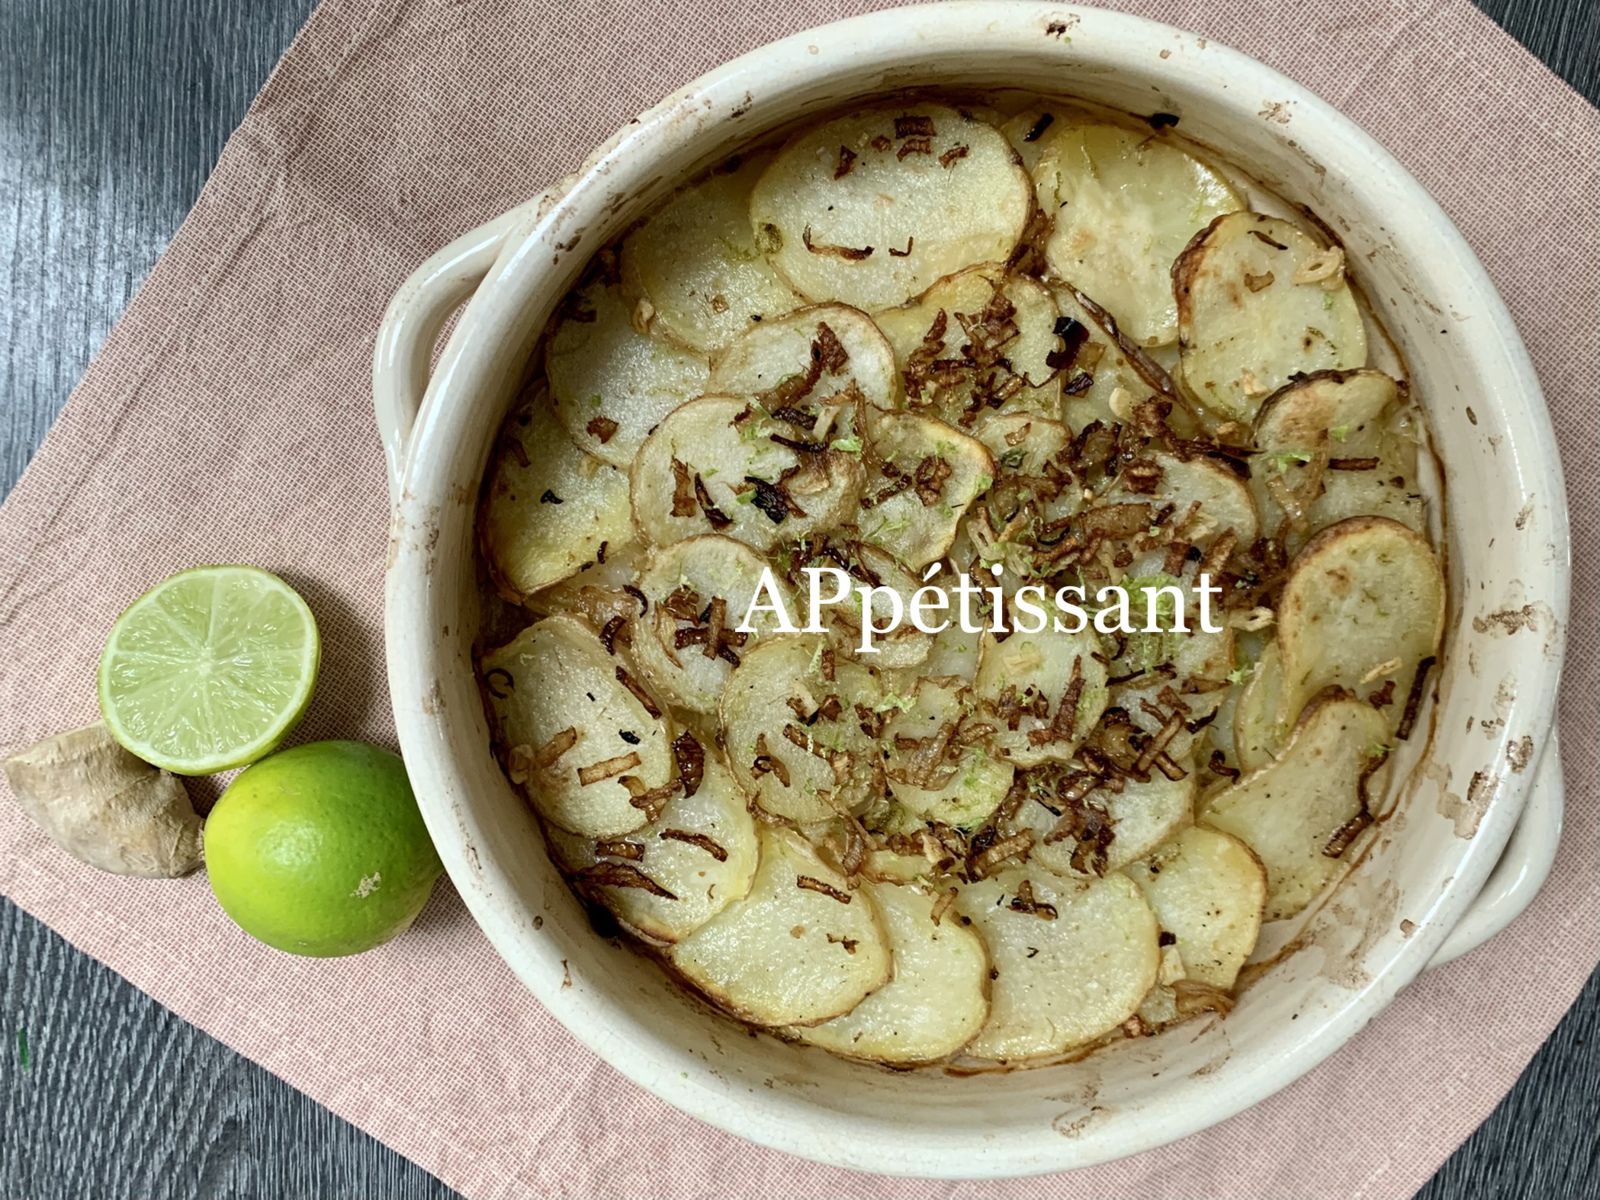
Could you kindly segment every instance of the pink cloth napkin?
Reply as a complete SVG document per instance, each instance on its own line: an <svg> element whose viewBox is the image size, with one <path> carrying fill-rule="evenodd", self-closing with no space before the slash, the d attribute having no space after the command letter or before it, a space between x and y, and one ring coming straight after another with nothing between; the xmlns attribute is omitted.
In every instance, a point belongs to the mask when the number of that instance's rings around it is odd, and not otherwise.
<svg viewBox="0 0 1600 1200"><path fill-rule="evenodd" d="M1600 820L1595 477L1600 468L1592 389L1600 354L1600 116L1465 0L1328 0L1293 11L1204 0L1131 0L1125 7L1223 40L1303 81L1377 135L1443 203L1488 265L1533 352L1562 441L1576 530L1575 603L1564 707L1569 826L1553 878L1528 913L1490 946L1423 977L1328 1064L1243 1116L1170 1147L1093 1170L1009 1184L923 1184L842 1172L743 1144L670 1109L596 1061L518 986L445 885L411 933L374 953L341 962L291 959L242 937L214 905L203 877L161 884L99 875L56 851L10 802L0 802L0 886L11 899L163 1003L474 1198L513 1196L1162 1197L1409 1196L1505 1094L1600 959ZM624 120L707 68L772 38L867 7L847 0L531 4L507 0L325 0L258 98L181 230L115 330L0 516L0 750L94 719L93 670L105 630L127 599L172 570L199 562L252 561L282 573L306 594L322 625L326 655L321 688L300 736L394 740L382 668L381 585L387 498L367 383L373 334L388 296L429 251L551 183Z"/></svg>

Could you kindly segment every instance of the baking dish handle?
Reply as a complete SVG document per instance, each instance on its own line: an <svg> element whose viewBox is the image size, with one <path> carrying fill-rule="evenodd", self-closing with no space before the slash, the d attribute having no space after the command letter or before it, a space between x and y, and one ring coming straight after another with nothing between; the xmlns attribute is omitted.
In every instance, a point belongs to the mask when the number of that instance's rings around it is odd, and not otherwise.
<svg viewBox="0 0 1600 1200"><path fill-rule="evenodd" d="M475 291L494 264L509 235L543 197L538 197L464 234L431 256L404 282L389 303L378 331L373 364L373 389L376 420L383 444L392 505L399 501L411 431L427 391L437 339L447 320Z"/></svg>
<svg viewBox="0 0 1600 1200"><path fill-rule="evenodd" d="M1483 944L1505 928L1526 909L1547 878L1553 863L1562 827L1564 802L1564 782L1561 768L1558 738L1554 730L1540 759L1526 806L1506 847L1484 887L1429 963L1430 968L1445 964Z"/></svg>

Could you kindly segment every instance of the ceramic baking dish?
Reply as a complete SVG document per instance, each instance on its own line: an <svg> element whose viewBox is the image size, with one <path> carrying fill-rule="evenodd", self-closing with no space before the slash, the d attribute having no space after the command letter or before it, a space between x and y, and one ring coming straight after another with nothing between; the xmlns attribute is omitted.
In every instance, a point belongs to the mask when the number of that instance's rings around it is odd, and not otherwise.
<svg viewBox="0 0 1600 1200"><path fill-rule="evenodd" d="M427 823L457 889L497 950L551 1013L613 1066L677 1107L751 1140L850 1168L929 1176L996 1177L1082 1166L1152 1147L1225 1119L1309 1071L1376 1015L1419 972L1483 943L1526 906L1548 871L1560 826L1561 781L1552 725L1564 643L1569 575L1565 500L1555 440L1532 368L1506 309L1458 231L1396 161L1344 117L1283 76L1214 42L1111 12L1027 3L952 3L882 12L792 36L718 68L627 125L561 185L440 250L395 295L378 340L374 386L395 504L387 594L388 670L399 737ZM1084 98L1129 111L1180 113L1184 132L1309 206L1345 244L1357 278L1405 355L1442 461L1451 603L1432 745L1364 862L1304 924L1298 945L1259 974L1226 1021L1188 1024L1179 1035L1124 1041L1077 1063L964 1077L933 1069L894 1074L738 1030L681 991L648 960L597 935L550 861L533 817L494 761L470 661L478 618L472 518L488 449L546 318L585 261L673 186L764 131L816 112L914 88L1002 86ZM455 329L434 366L435 338L464 301Z"/></svg>

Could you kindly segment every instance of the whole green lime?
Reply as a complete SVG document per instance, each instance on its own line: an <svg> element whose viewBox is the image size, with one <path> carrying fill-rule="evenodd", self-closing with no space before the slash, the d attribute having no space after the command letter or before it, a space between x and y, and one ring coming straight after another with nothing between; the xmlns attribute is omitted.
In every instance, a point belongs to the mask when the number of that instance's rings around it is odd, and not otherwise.
<svg viewBox="0 0 1600 1200"><path fill-rule="evenodd" d="M270 946L295 954L323 957L348 955L371 949L407 929L423 906L442 868L421 817L401 758L391 752L357 741L326 741L302 745L267 757L240 773L215 805L205 825L205 859L211 886L224 911L246 932Z"/></svg>

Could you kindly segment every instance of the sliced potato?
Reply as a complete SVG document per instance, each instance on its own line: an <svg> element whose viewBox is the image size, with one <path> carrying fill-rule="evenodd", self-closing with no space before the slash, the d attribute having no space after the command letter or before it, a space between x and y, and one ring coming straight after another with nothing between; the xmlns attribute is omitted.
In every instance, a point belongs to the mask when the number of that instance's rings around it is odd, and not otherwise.
<svg viewBox="0 0 1600 1200"><path fill-rule="evenodd" d="M1293 715L1285 712L1283 672L1278 647L1274 640L1265 647L1240 692L1235 711L1233 740L1239 769L1249 772L1272 761L1285 740Z"/></svg>
<svg viewBox="0 0 1600 1200"><path fill-rule="evenodd" d="M962 829L976 828L993 813L1009 791L1015 770L1011 763L991 755L982 742L964 737L975 727L989 723L976 714L976 702L969 688L957 682L921 679L903 708L893 714L883 732L885 768L889 789L903 813L919 824L932 819Z"/></svg>
<svg viewBox="0 0 1600 1200"><path fill-rule="evenodd" d="M1050 147L1052 139L1048 135L1052 129L1070 124L1083 116L1056 105L1041 103L1031 103L999 122L999 127L1031 177L1041 157Z"/></svg>
<svg viewBox="0 0 1600 1200"><path fill-rule="evenodd" d="M864 539L885 549L914 571L943 556L953 543L960 518L970 504L994 483L995 462L982 443L942 422L912 413L881 413L874 416L869 434L877 466L865 487L858 523Z"/></svg>
<svg viewBox="0 0 1600 1200"><path fill-rule="evenodd" d="M860 310L839 304L817 304L750 326L714 362L710 390L722 393L760 395L808 376L815 360L819 375L804 394L787 401L792 407L843 402L853 382L870 404L886 410L897 406L898 379L893 350L878 326ZM826 431L830 440L849 435L853 415L847 407L838 412Z"/></svg>
<svg viewBox="0 0 1600 1200"><path fill-rule="evenodd" d="M1209 772L1212 752L1221 752L1223 767L1237 767L1238 757L1235 740L1235 721L1241 687L1231 686L1222 692L1222 698L1215 711L1214 718L1204 730L1197 747L1195 761Z"/></svg>
<svg viewBox="0 0 1600 1200"><path fill-rule="evenodd" d="M1006 141L995 128L941 105L922 104L906 108L876 108L817 124L793 137L757 183L750 203L755 240L778 271L799 293L815 301L839 301L872 311L903 304L942 277L980 262L1004 262L1019 241L1032 206L1027 178Z"/></svg>
<svg viewBox="0 0 1600 1200"><path fill-rule="evenodd" d="M1090 879L1140 860L1192 821L1197 780L1192 770L1183 780L1171 781L1158 771L1151 771L1149 781L1126 780L1118 793L1103 789L1091 793L1084 803L1102 810L1113 834L1101 860L1091 853L1079 854L1078 839L1070 832L1054 835L1065 809L1048 789L1030 789L1030 794L1008 821L1002 823L1002 833L1008 835L1029 829L1034 837L1029 863L1067 879Z"/></svg>
<svg viewBox="0 0 1600 1200"><path fill-rule="evenodd" d="M619 546L606 545L602 563L597 549L595 560L581 566L578 573L539 591L525 601L526 607L541 615L565 613L581 617L596 629L604 629L612 617L621 616L626 622L640 614L640 607L636 598L624 589L633 584L644 560L645 548L631 535Z"/></svg>
<svg viewBox="0 0 1600 1200"><path fill-rule="evenodd" d="M626 927L657 943L676 943L748 893L758 864L758 842L754 818L747 809L746 797L714 748L706 747L702 780L692 796L678 795L668 801L658 818L622 838L594 840L547 825L551 845L561 865L611 910Z"/></svg>
<svg viewBox="0 0 1600 1200"><path fill-rule="evenodd" d="M1068 285L1054 284L1050 288L1063 318L1073 323L1065 327L1067 336L1078 348L1062 371L1062 417L1076 434L1096 420L1108 425L1126 422L1134 405L1173 388L1164 368L1148 355L1141 357L1124 335L1107 327L1105 310L1088 302Z"/></svg>
<svg viewBox="0 0 1600 1200"><path fill-rule="evenodd" d="M673 775L670 732L663 718L651 713L624 681L631 678L621 660L606 653L596 629L575 616L553 615L530 626L509 643L483 657L481 671L510 775L542 816L562 828L587 837L611 837L632 832L645 823L646 813L631 803L630 778L649 790L665 785Z"/></svg>
<svg viewBox="0 0 1600 1200"><path fill-rule="evenodd" d="M1284 505L1292 496L1304 519L1286 528L1286 541L1291 551L1298 550L1309 535L1338 520L1357 515L1385 515L1421 531L1426 517L1421 498L1406 482L1415 472L1414 444L1390 429L1399 417L1399 383L1381 371L1323 371L1291 381L1265 401L1255 423L1254 440L1258 453L1252 464L1252 487L1269 531L1278 529L1285 519ZM1307 500L1309 472L1315 473L1317 494Z"/></svg>
<svg viewBox="0 0 1600 1200"><path fill-rule="evenodd" d="M935 636L929 656L920 667L920 675L936 680L950 678L970 683L975 679L983 635L962 630L957 623L953 622Z"/></svg>
<svg viewBox="0 0 1600 1200"><path fill-rule="evenodd" d="M670 952L670 961L687 980L725 1009L747 1021L768 1026L817 1024L848 1012L890 979L891 959L888 940L870 894L850 891L847 879L825 863L798 833L759 824L760 861L749 893L680 942Z"/></svg>
<svg viewBox="0 0 1600 1200"><path fill-rule="evenodd" d="M767 562L745 544L720 535L701 535L652 550L637 583L650 607L631 624L633 652L647 681L674 704L708 715L716 712L728 674L757 640L781 628L781 616L768 608L777 600L791 618L797 617L794 598L786 583L774 573L764 589ZM749 631L739 631L748 613L753 617ZM757 598L761 611L750 613Z"/></svg>
<svg viewBox="0 0 1600 1200"><path fill-rule="evenodd" d="M1363 367L1367 358L1366 334L1360 310L1344 276L1342 250L1327 248L1289 222L1252 212L1234 212L1219 218L1186 248L1173 266L1172 280L1177 302L1181 348L1181 376L1187 388L1199 401L1223 417L1251 421L1266 398L1298 374Z"/></svg>
<svg viewBox="0 0 1600 1200"><path fill-rule="evenodd" d="M1363 369L1350 371L1320 371L1292 380L1264 400L1254 423L1254 442L1262 454L1312 452L1327 447L1332 454L1362 454L1369 448L1365 437L1398 398L1398 382L1378 370Z"/></svg>
<svg viewBox="0 0 1600 1200"><path fill-rule="evenodd" d="M725 685L721 706L723 738L734 774L767 813L801 822L822 821L857 808L882 791L881 763L874 735L864 727L858 704L871 716L880 708L882 691L872 670L837 653L822 636L782 636L764 639L746 654Z"/></svg>
<svg viewBox="0 0 1600 1200"><path fill-rule="evenodd" d="M704 358L637 331L633 309L616 289L597 280L576 296L551 337L545 355L546 376L558 418L579 447L605 461L627 470L651 429L675 408L705 391L710 369Z"/></svg>
<svg viewBox="0 0 1600 1200"><path fill-rule="evenodd" d="M479 538L497 584L514 600L525 600L531 593L576 574L605 547L622 548L632 537L626 473L581 451L557 421L546 397L540 394L508 420L497 443L487 490L480 508Z"/></svg>
<svg viewBox="0 0 1600 1200"><path fill-rule="evenodd" d="M1445 586L1438 558L1425 538L1397 522L1381 517L1356 517L1329 527L1310 541L1292 562L1278 606L1277 638L1284 678L1284 717L1289 720L1312 696L1331 684L1368 693L1394 678L1403 694L1419 661L1436 653L1443 626Z"/></svg>
<svg viewBox="0 0 1600 1200"><path fill-rule="evenodd" d="M1033 171L1038 204L1055 222L1045 248L1050 268L1110 311L1128 335L1144 346L1170 343L1177 337L1178 318L1168 268L1196 232L1220 215L1246 206L1223 175L1163 137L1107 124L1060 122L1043 135L1047 144Z"/></svg>
<svg viewBox="0 0 1600 1200"><path fill-rule="evenodd" d="M1044 418L1031 413L996 413L979 418L972 428L972 435L988 449L996 464L996 478L1003 478L1008 475L1034 476L1042 473L1047 463L1067 447L1071 440L1071 433L1060 421Z"/></svg>
<svg viewBox="0 0 1600 1200"><path fill-rule="evenodd" d="M1310 530L1319 531L1339 522L1361 516L1383 517L1397 522L1425 537L1428 529L1428 508L1426 498L1403 476L1394 476L1382 471L1330 471L1324 476L1322 493L1309 507L1307 524ZM1299 552L1307 538L1291 533L1286 544L1291 552Z"/></svg>
<svg viewBox="0 0 1600 1200"><path fill-rule="evenodd" d="M1142 889L1163 930L1175 937L1185 977L1225 990L1231 989L1257 942L1266 898L1266 871L1245 844L1230 835L1200 825L1187 828L1145 860L1128 867L1127 872Z"/></svg>
<svg viewBox="0 0 1600 1200"><path fill-rule="evenodd" d="M1126 485L1126 472L1106 494L1108 502L1125 503L1131 500L1148 500L1157 511L1167 505L1173 506L1175 522L1181 523L1186 541L1206 548L1222 533L1232 530L1241 549L1249 547L1259 535L1259 515L1248 484L1234 472L1210 457L1195 456L1186 460L1164 451L1150 450L1140 456L1142 462L1153 465L1160 473L1152 491L1136 493ZM1199 508L1193 518L1186 517L1196 504Z"/></svg>
<svg viewBox="0 0 1600 1200"><path fill-rule="evenodd" d="M873 881L897 885L919 883L928 884L932 871L928 858L922 854L906 854L884 849L869 851L861 870L862 876Z"/></svg>
<svg viewBox="0 0 1600 1200"><path fill-rule="evenodd" d="M857 540L810 543L811 555L793 558L794 568L819 567L846 571L852 586L843 600L828 607L845 636L843 651L879 670L909 668L924 662L932 646L932 636L916 628L908 618L912 596L922 585L918 577L889 552L868 542ZM872 629L888 631L873 635L869 648L861 634L864 618L870 615ZM832 595L831 581L825 577L818 584L826 594ZM871 587L870 601L864 601L859 588Z"/></svg>
<svg viewBox="0 0 1600 1200"><path fill-rule="evenodd" d="M1051 419L1058 415L1061 391L1058 368L1051 361L1063 346L1055 327L1060 314L1051 292L1035 279L1007 272L1003 266L985 263L940 280L910 304L878 313L878 320L906 377L907 401L922 412L966 428L985 411L1028 412Z"/></svg>
<svg viewBox="0 0 1600 1200"><path fill-rule="evenodd" d="M1132 879L1117 871L1094 883L1072 884L1043 871L1016 870L964 886L955 906L983 936L992 964L990 1019L967 1047L969 1055L1016 1062L1061 1053L1101 1037L1133 1014L1156 980L1159 961L1157 920Z"/></svg>
<svg viewBox="0 0 1600 1200"><path fill-rule="evenodd" d="M801 1040L850 1057L897 1065L935 1062L956 1053L980 1030L988 1015L988 956L980 938L951 915L934 922L932 897L912 887L885 883L868 883L860 890L873 898L886 930L893 960L892 978L848 1013L818 1025L795 1030Z"/></svg>
<svg viewBox="0 0 1600 1200"><path fill-rule="evenodd" d="M720 351L745 330L797 306L800 301L773 270L755 244L749 218L749 198L756 181L770 163L770 153L758 153L734 161L676 195L625 239L620 260L624 291L631 300L649 300L648 329L703 355Z"/></svg>
<svg viewBox="0 0 1600 1200"><path fill-rule="evenodd" d="M645 539L660 546L698 534L719 533L764 551L784 539L796 539L855 518L865 476L860 454L838 451L802 452L772 440L774 436L793 439L798 430L765 414L747 398L707 395L679 407L661 421L640 450L630 472L633 520Z"/></svg>
<svg viewBox="0 0 1600 1200"><path fill-rule="evenodd" d="M1202 824L1240 838L1265 866L1267 882L1266 920L1285 919L1301 911L1344 868L1343 850L1359 829L1367 809L1364 791L1367 770L1382 761L1387 752L1388 725L1383 715L1363 700L1331 689L1306 708L1279 757L1207 799L1199 818Z"/></svg>
<svg viewBox="0 0 1600 1200"><path fill-rule="evenodd" d="M1217 596L1211 595L1208 612L1203 613L1196 574L1186 572L1181 578L1158 572L1128 576L1117 586L1128 595L1128 613L1140 630L1124 635L1120 651L1112 660L1111 676L1123 681L1117 685L1124 695L1139 695L1171 684L1177 690L1186 682L1226 683L1233 668L1234 633L1226 624ZM1206 690L1184 697L1193 716L1195 704L1204 705ZM1157 631L1147 631L1153 599ZM1180 631L1175 628L1180 607L1188 630ZM1202 628L1208 615L1213 626L1222 626L1216 633ZM1157 667L1171 668L1157 672L1158 679L1147 677ZM1137 699L1123 707L1138 708Z"/></svg>
<svg viewBox="0 0 1600 1200"><path fill-rule="evenodd" d="M1014 633L1001 643L990 633L983 634L975 685L985 715L999 726L990 743L998 754L1019 766L1033 766L1049 761L1068 762L1104 711L1108 698L1107 672L1099 638L1091 629L1072 635L1048 629L1038 634ZM1071 701L1074 707L1070 716L1061 712L1062 704Z"/></svg>

